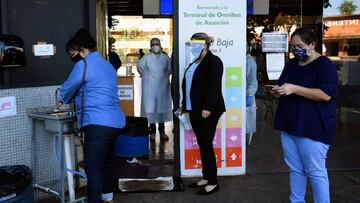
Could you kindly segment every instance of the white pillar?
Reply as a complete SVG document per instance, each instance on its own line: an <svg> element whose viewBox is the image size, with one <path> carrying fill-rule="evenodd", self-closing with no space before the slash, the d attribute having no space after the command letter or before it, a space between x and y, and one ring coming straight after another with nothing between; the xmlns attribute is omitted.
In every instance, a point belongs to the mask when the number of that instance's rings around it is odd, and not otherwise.
<svg viewBox="0 0 360 203"><path fill-rule="evenodd" d="M65 158L66 168L71 169L72 169L71 157L70 146L70 136L73 136L69 134L65 134L67 135L64 135L64 144ZM69 194L70 201L74 201L75 199L74 182L73 175L71 172L67 171L67 179Z"/></svg>

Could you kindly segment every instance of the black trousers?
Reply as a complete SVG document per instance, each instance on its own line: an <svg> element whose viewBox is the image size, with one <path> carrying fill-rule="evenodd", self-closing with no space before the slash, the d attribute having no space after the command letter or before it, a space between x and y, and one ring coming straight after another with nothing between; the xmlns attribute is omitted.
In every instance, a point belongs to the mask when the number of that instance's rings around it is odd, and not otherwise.
<svg viewBox="0 0 360 203"><path fill-rule="evenodd" d="M189 112L190 120L191 124L199 146L202 164L203 179L208 180L209 185L217 185L217 172L216 159L213 147L213 141L215 134L218 121L222 114L210 114L209 118L204 118L199 115L191 111Z"/></svg>
<svg viewBox="0 0 360 203"><path fill-rule="evenodd" d="M158 130L160 134L161 134L165 132L165 128L164 123L158 123ZM156 125L155 123L151 123L149 124L150 132L151 133L156 133Z"/></svg>
<svg viewBox="0 0 360 203"><path fill-rule="evenodd" d="M100 203L102 192L104 194L113 192L116 186L117 180L116 182L114 163L114 150L115 142L117 137L120 133L120 129L96 125L88 125L83 128L85 134L84 149L84 164L85 170L87 177L87 186L88 190L87 195L87 199L89 203Z"/></svg>

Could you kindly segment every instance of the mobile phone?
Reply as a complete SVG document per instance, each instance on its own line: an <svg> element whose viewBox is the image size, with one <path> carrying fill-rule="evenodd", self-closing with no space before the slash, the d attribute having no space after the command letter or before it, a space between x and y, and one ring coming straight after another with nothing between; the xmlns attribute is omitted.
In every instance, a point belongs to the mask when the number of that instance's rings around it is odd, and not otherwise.
<svg viewBox="0 0 360 203"><path fill-rule="evenodd" d="M276 86L274 85L265 85L265 87L270 88L274 88Z"/></svg>
<svg viewBox="0 0 360 203"><path fill-rule="evenodd" d="M268 91L273 91L273 87L274 89L275 85L265 85L266 89L270 90Z"/></svg>

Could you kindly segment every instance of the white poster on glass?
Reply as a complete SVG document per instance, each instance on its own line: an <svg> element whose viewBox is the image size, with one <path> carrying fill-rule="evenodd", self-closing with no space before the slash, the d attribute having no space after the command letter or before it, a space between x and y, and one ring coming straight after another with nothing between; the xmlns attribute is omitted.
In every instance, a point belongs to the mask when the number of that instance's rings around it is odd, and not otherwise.
<svg viewBox="0 0 360 203"><path fill-rule="evenodd" d="M284 68L285 64L285 54L283 53L266 53L266 62L267 72L269 80L278 80Z"/></svg>
<svg viewBox="0 0 360 203"><path fill-rule="evenodd" d="M204 0L180 0L179 5L179 81L182 81L184 72L186 69L186 44L194 33L200 32L204 32L215 38L214 45L209 48L214 54L220 57L224 65L223 82L223 86L222 90L226 105L226 113L223 114L218 124L215 137L213 143L217 161L218 175L237 175L245 173L245 106L246 80L245 82L246 70L246 1L220 0L222 1ZM181 125L180 134L180 144L181 176L196 176L201 175L201 163L200 154L195 136L192 130L185 130Z"/></svg>

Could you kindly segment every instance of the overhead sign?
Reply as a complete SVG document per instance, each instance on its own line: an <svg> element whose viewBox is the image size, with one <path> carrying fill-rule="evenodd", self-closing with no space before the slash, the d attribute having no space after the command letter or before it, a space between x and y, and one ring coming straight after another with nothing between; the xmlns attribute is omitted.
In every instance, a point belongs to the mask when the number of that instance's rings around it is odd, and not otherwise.
<svg viewBox="0 0 360 203"><path fill-rule="evenodd" d="M133 85L118 85L118 95L120 100L132 100L134 99L133 95L134 89Z"/></svg>
<svg viewBox="0 0 360 203"><path fill-rule="evenodd" d="M265 52L287 52L288 50L288 37L287 33L284 33L272 32L270 33L262 33L262 51Z"/></svg>
<svg viewBox="0 0 360 203"><path fill-rule="evenodd" d="M213 144L217 162L218 172L219 175L236 175L245 173L245 103L246 83L245 79L246 73L246 1L220 0L222 1L204 0L178 0L179 10L179 62L180 66L179 71L179 80L181 82L186 68L186 44L194 33L200 32L204 32L213 37L214 37L214 42L210 49L212 53L220 57L224 65L223 82L223 93L226 104L226 112L222 116L217 127ZM194 134L192 130L185 130L182 126L180 129L180 144L181 176L194 176L201 175L201 161L199 148Z"/></svg>

